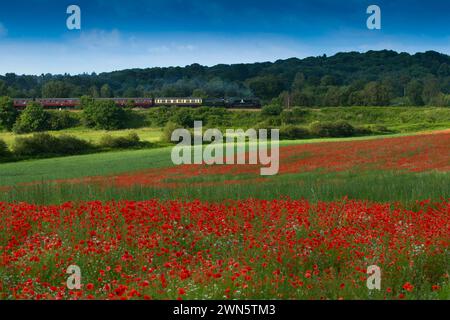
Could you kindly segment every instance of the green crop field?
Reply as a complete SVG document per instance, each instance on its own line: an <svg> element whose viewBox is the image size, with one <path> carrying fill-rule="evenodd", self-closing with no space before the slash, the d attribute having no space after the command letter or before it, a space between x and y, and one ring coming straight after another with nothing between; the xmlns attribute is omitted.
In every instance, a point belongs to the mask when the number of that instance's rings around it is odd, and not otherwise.
<svg viewBox="0 0 450 320"><path fill-rule="evenodd" d="M267 178L264 184L247 183L245 177L236 177L241 183L229 185L222 184L224 177L214 179L205 177L196 179L196 183L209 182L216 182L215 187L192 185L186 185L176 188L160 188L151 186L137 185L130 187L100 186L93 184L39 182L29 186L17 186L0 194L0 201L22 201L39 204L56 204L68 201L121 200L175 199L186 200L223 201L227 199L234 199L238 200L251 198L264 199L276 199L280 197L289 197L293 199L307 199L313 202L339 200L345 197L382 202L400 202L409 207L413 207L418 199L430 199L436 201L442 198L450 198L450 174L437 172L427 173L408 173L392 171L381 172L375 171L363 173L353 171L349 171L338 174L334 173L324 174L319 172L291 175L285 175L279 178Z"/></svg>

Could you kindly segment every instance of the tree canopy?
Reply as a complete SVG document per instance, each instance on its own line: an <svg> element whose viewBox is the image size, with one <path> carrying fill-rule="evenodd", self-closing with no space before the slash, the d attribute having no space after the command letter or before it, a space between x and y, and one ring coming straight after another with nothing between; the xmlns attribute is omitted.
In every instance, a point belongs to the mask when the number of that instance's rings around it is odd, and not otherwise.
<svg viewBox="0 0 450 320"><path fill-rule="evenodd" d="M39 76L8 74L0 77L0 94L16 98L65 97L79 97L83 95L89 95L93 97L116 97L197 96L213 98L234 97L259 97L266 103L272 103L284 106L295 106L398 105L448 105L450 101L450 56L432 51L414 54L383 50L363 53L355 52L339 53L330 57L323 56L300 59L294 58L272 62L227 65L221 64L210 67L194 64L183 67L132 69L98 74L64 75L43 74Z"/></svg>

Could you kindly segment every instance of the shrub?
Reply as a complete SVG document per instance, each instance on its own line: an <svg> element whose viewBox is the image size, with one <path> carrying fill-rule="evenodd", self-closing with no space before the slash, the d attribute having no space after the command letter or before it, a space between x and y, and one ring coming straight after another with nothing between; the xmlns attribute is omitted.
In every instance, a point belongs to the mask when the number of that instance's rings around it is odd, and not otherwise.
<svg viewBox="0 0 450 320"><path fill-rule="evenodd" d="M280 129L280 139L294 140L295 139L302 139L309 138L310 136L308 129L301 127L292 125L288 125L286 126L282 126Z"/></svg>
<svg viewBox="0 0 450 320"><path fill-rule="evenodd" d="M2 159L7 158L10 154L7 144L2 140L0 140L0 159Z"/></svg>
<svg viewBox="0 0 450 320"><path fill-rule="evenodd" d="M367 128L372 132L370 133L379 134L383 134L392 133L392 130L389 130L386 126L380 125L371 125Z"/></svg>
<svg viewBox="0 0 450 320"><path fill-rule="evenodd" d="M140 146L141 144L140 137L135 133L130 133L129 135L125 136L118 137L114 137L110 135L106 135L101 138L100 141L100 147L114 149L120 149L135 148Z"/></svg>
<svg viewBox="0 0 450 320"><path fill-rule="evenodd" d="M53 154L56 147L56 138L46 133L33 134L35 135L28 137L24 137L16 138L13 148L14 153L19 156L23 157L32 156L36 156L42 154Z"/></svg>
<svg viewBox="0 0 450 320"><path fill-rule="evenodd" d="M62 135L57 137L57 144L56 153L60 155L73 155L86 153L91 151L95 148L91 143L85 140L80 139L76 137L68 135Z"/></svg>
<svg viewBox="0 0 450 320"><path fill-rule="evenodd" d="M171 121L177 124L182 127L187 128L192 128L194 125L194 120L203 121L203 114L201 119L199 116L194 118L193 111L187 108L180 108L175 110L175 114L170 118Z"/></svg>
<svg viewBox="0 0 450 320"><path fill-rule="evenodd" d="M258 123L258 126L261 128L276 127L280 127L281 125L281 121L280 117L271 117L266 119L261 122Z"/></svg>
<svg viewBox="0 0 450 320"><path fill-rule="evenodd" d="M146 118L146 122L148 122L151 126L160 127L164 127L169 121L169 119L173 114L172 110L176 108L171 108L163 106L162 107L152 108L148 111Z"/></svg>
<svg viewBox="0 0 450 320"><path fill-rule="evenodd" d="M276 116L280 115L282 111L282 107L281 106L273 105L269 105L262 108L261 113L264 116Z"/></svg>
<svg viewBox="0 0 450 320"><path fill-rule="evenodd" d="M79 119L76 114L72 113L68 111L58 111L56 112L50 112L49 115L50 115L49 120L49 126L51 130L61 130L74 127L78 125L79 125Z"/></svg>
<svg viewBox="0 0 450 320"><path fill-rule="evenodd" d="M172 141L171 138L173 131L180 128L180 126L172 122L168 122L165 126L163 130L162 139L163 142L170 143L178 143L178 141Z"/></svg>
<svg viewBox="0 0 450 320"><path fill-rule="evenodd" d="M283 110L280 116L280 119L283 124L295 124L297 119L294 116L293 112L290 110Z"/></svg>
<svg viewBox="0 0 450 320"><path fill-rule="evenodd" d="M224 108L212 107L202 107L194 109L194 118L199 121L203 121L203 125L212 126L219 126L226 125L227 121L227 117L229 114L231 112Z"/></svg>
<svg viewBox="0 0 450 320"><path fill-rule="evenodd" d="M142 115L142 113L140 113L136 112L131 109L126 109L124 110L125 114L125 119L123 124L122 127L125 128L129 129L134 128L139 128L151 126L151 123L147 117Z"/></svg>
<svg viewBox="0 0 450 320"><path fill-rule="evenodd" d="M265 122L262 122L255 125L254 128L258 133L259 136L259 130L267 130L267 139L271 139L271 135L272 131L270 130L275 129L280 129L276 126L273 126L269 125ZM282 139L281 136L281 131L280 134L280 139Z"/></svg>
<svg viewBox="0 0 450 320"><path fill-rule="evenodd" d="M363 136L366 135L375 135L392 133L393 132L386 127L387 126L379 125L368 125L364 126L356 126L354 130L355 135Z"/></svg>
<svg viewBox="0 0 450 320"><path fill-rule="evenodd" d="M323 137L349 137L355 135L355 128L347 122L343 121L338 121L334 122L316 122L312 123L310 127L310 131L314 136Z"/></svg>
<svg viewBox="0 0 450 320"><path fill-rule="evenodd" d="M13 100L8 97L0 97L0 128L7 129L5 130L11 131L16 121L18 116L18 112L15 108L13 102Z"/></svg>
<svg viewBox="0 0 450 320"><path fill-rule="evenodd" d="M95 99L90 96L84 95L80 97L80 109L84 109L89 107L89 106L95 102Z"/></svg>
<svg viewBox="0 0 450 320"><path fill-rule="evenodd" d="M298 118L304 117L308 115L310 112L309 110L303 109L299 107L296 107L292 108L293 115Z"/></svg>
<svg viewBox="0 0 450 320"><path fill-rule="evenodd" d="M50 129L49 122L50 117L48 112L46 112L40 104L33 102L27 105L27 106L18 119L13 127L13 131L17 133L27 133L44 131Z"/></svg>
<svg viewBox="0 0 450 320"><path fill-rule="evenodd" d="M97 129L113 130L118 129L124 128L127 118L126 112L120 107L116 105L114 101L96 101L88 100L83 107L83 120L86 126Z"/></svg>
<svg viewBox="0 0 450 320"><path fill-rule="evenodd" d="M355 129L355 135L357 135L361 136L374 134L374 133L370 127L366 126L356 126Z"/></svg>
<svg viewBox="0 0 450 320"><path fill-rule="evenodd" d="M31 157L57 155L72 155L85 153L93 149L93 147L89 142L67 135L57 137L46 133L37 133L29 137L22 137L16 138L13 150L16 155L20 157Z"/></svg>

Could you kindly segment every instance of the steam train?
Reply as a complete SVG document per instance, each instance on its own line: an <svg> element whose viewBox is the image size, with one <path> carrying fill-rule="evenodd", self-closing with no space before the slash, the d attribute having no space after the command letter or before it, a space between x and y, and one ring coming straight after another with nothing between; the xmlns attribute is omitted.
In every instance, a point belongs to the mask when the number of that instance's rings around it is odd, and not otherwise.
<svg viewBox="0 0 450 320"><path fill-rule="evenodd" d="M193 97L158 97L156 98L99 98L95 100L114 101L118 106L122 107L129 106L137 108L147 108L165 106L196 107L203 106L214 107L237 108L261 108L261 101L257 98L235 98L213 99L205 99ZM40 99L14 99L14 106L19 109L24 109L30 101L34 101L40 104L47 109L76 109L80 104L80 99L76 98L42 98Z"/></svg>

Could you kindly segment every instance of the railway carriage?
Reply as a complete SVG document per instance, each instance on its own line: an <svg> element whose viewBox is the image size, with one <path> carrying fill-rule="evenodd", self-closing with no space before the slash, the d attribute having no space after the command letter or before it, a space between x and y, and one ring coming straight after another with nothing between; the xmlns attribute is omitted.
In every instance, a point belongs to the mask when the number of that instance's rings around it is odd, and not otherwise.
<svg viewBox="0 0 450 320"><path fill-rule="evenodd" d="M143 108L148 108L152 106L153 106L153 99L151 98L100 98L96 100L104 101L108 101L112 100L113 101L119 106L124 107L129 106Z"/></svg>
<svg viewBox="0 0 450 320"><path fill-rule="evenodd" d="M191 97L177 98L171 97L165 98L167 97L159 97L154 99L154 105L157 106L188 106L193 107L202 105L203 99L201 98Z"/></svg>
<svg viewBox="0 0 450 320"><path fill-rule="evenodd" d="M52 109L61 109L59 108L68 109L72 109L78 106L80 103L79 99L75 98L44 98L40 99L36 99L36 102L40 104L45 108Z"/></svg>
<svg viewBox="0 0 450 320"><path fill-rule="evenodd" d="M132 98L131 101L135 107L146 108L152 107L153 105L154 100L151 98Z"/></svg>
<svg viewBox="0 0 450 320"><path fill-rule="evenodd" d="M13 102L14 107L18 109L24 109L27 105L30 100L28 99L14 99Z"/></svg>

